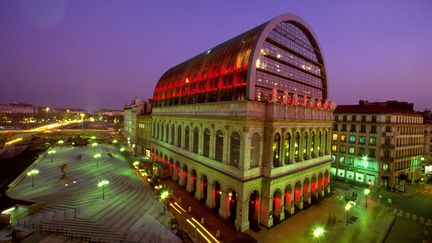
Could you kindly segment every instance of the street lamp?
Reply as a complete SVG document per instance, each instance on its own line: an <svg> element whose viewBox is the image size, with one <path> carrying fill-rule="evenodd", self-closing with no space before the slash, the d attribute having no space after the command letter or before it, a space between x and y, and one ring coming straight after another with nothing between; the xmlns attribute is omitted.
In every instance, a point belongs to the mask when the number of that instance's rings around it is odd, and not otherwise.
<svg viewBox="0 0 432 243"><path fill-rule="evenodd" d="M114 144L117 144L118 141L115 139L111 142Z"/></svg>
<svg viewBox="0 0 432 243"><path fill-rule="evenodd" d="M84 130L84 120L85 114L84 113L80 113L81 120L82 124L82 130Z"/></svg>
<svg viewBox="0 0 432 243"><path fill-rule="evenodd" d="M317 240L315 241L319 242L319 240L323 235L325 232L323 227L316 227L313 232L313 237Z"/></svg>
<svg viewBox="0 0 432 243"><path fill-rule="evenodd" d="M59 145L63 145L64 144L64 140L59 140L58 143Z"/></svg>
<svg viewBox="0 0 432 243"><path fill-rule="evenodd" d="M138 168L138 167L140 163L139 161L134 161L133 164L134 167L137 168Z"/></svg>
<svg viewBox="0 0 432 243"><path fill-rule="evenodd" d="M96 146L99 144L97 142L94 142L94 144L93 142L91 146L94 148L94 153L96 148Z"/></svg>
<svg viewBox="0 0 432 243"><path fill-rule="evenodd" d="M124 146L123 148L122 146L120 149L120 152L124 152L125 150Z"/></svg>
<svg viewBox="0 0 432 243"><path fill-rule="evenodd" d="M56 152L56 150L50 150L49 149L48 154L51 155L51 163L53 161L53 157Z"/></svg>
<svg viewBox="0 0 432 243"><path fill-rule="evenodd" d="M31 176L32 178L32 187L34 187L34 175L35 175L39 174L39 170L35 169L32 170L28 172L27 171L27 176Z"/></svg>
<svg viewBox="0 0 432 243"><path fill-rule="evenodd" d="M102 199L104 199L104 190L105 186L109 184L109 181L107 180L103 180L99 182L98 185L99 188L102 187L103 195L102 194Z"/></svg>
<svg viewBox="0 0 432 243"><path fill-rule="evenodd" d="M370 194L370 189L368 188L367 187L364 191L365 199L365 206L367 209L367 199L369 192Z"/></svg>
<svg viewBox="0 0 432 243"><path fill-rule="evenodd" d="M100 155L102 154L98 153L94 155L94 159L95 158L97 162L97 166L98 166L98 162L100 157L102 156Z"/></svg>
<svg viewBox="0 0 432 243"><path fill-rule="evenodd" d="M347 216L346 226L348 226L349 220L349 211L352 207L352 205L350 201L346 204L345 209Z"/></svg>

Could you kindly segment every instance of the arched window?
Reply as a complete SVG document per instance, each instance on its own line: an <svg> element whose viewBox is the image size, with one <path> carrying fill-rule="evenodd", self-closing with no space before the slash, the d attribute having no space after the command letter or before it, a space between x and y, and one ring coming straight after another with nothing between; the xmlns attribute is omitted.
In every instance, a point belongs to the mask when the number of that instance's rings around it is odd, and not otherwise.
<svg viewBox="0 0 432 243"><path fill-rule="evenodd" d="M321 153L322 149L321 147L322 143L322 134L320 130L318 133L317 148L317 154L319 155Z"/></svg>
<svg viewBox="0 0 432 243"><path fill-rule="evenodd" d="M230 145L231 143L230 150L230 165L231 165L238 168L239 167L240 159L240 135L238 132L234 132L231 134L230 141Z"/></svg>
<svg viewBox="0 0 432 243"><path fill-rule="evenodd" d="M182 127L179 125L177 129L178 136L177 137L177 145L178 147L182 147Z"/></svg>
<svg viewBox="0 0 432 243"><path fill-rule="evenodd" d="M193 133L193 148L192 148L194 153L198 153L198 145L199 135L199 131L198 127L195 127Z"/></svg>
<svg viewBox="0 0 432 243"><path fill-rule="evenodd" d="M156 135L156 123L153 123L152 136L154 138L156 138L155 133Z"/></svg>
<svg viewBox="0 0 432 243"><path fill-rule="evenodd" d="M203 136L203 156L208 157L209 157L210 138L210 133L209 129L206 128L204 131Z"/></svg>
<svg viewBox="0 0 432 243"><path fill-rule="evenodd" d="M174 138L175 128L174 123L171 127L171 139L170 143L173 144L174 144L175 140L174 142Z"/></svg>
<svg viewBox="0 0 432 243"><path fill-rule="evenodd" d="M288 133L285 133L284 148L285 158L284 163L287 164L291 161L289 161L290 154L291 142L291 137L290 133L286 132Z"/></svg>
<svg viewBox="0 0 432 243"><path fill-rule="evenodd" d="M302 150L303 156L302 154L303 159L307 159L307 155L308 141L308 135L306 131L303 136L303 152Z"/></svg>
<svg viewBox="0 0 432 243"><path fill-rule="evenodd" d="M298 161L299 161L300 157L300 134L297 132L294 139L295 155L294 153L295 157L295 160Z"/></svg>
<svg viewBox="0 0 432 243"><path fill-rule="evenodd" d="M166 124L165 129L165 134L166 132L165 137L165 142L168 142L169 134L169 126L170 125Z"/></svg>
<svg viewBox="0 0 432 243"><path fill-rule="evenodd" d="M329 132L325 131L324 142L323 153L325 154L327 152L328 142L328 133Z"/></svg>
<svg viewBox="0 0 432 243"><path fill-rule="evenodd" d="M220 130L219 129L216 133L215 140L215 160L218 161L222 162L223 158L223 147L224 141L223 132Z"/></svg>
<svg viewBox="0 0 432 243"><path fill-rule="evenodd" d="M250 168L254 168L259 167L260 159L261 159L260 154L261 147L260 149L261 142L261 138L259 134L258 133L254 133L251 139L250 156Z"/></svg>
<svg viewBox="0 0 432 243"><path fill-rule="evenodd" d="M157 124L156 127L156 139L159 139L160 135L160 128L159 130L160 124Z"/></svg>
<svg viewBox="0 0 432 243"><path fill-rule="evenodd" d="M279 166L280 158L280 150L281 138L279 133L276 133L274 137L273 148L272 146L273 152L273 167L277 167Z"/></svg>
<svg viewBox="0 0 432 243"><path fill-rule="evenodd" d="M315 157L315 140L316 138L314 130L312 133L311 140L311 147L310 152L311 150L311 156L314 157Z"/></svg>
<svg viewBox="0 0 432 243"><path fill-rule="evenodd" d="M184 149L189 150L189 137L190 135L189 128L190 127L186 126L185 131L185 136Z"/></svg>
<svg viewBox="0 0 432 243"><path fill-rule="evenodd" d="M164 127L162 123L160 127L161 133L161 135L159 139L161 141L163 141L165 137L164 136Z"/></svg>

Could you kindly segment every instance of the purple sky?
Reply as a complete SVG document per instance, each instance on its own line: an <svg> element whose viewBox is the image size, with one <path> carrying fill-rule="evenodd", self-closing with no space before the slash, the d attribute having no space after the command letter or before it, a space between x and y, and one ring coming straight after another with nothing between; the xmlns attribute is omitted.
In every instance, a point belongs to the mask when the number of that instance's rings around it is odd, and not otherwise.
<svg viewBox="0 0 432 243"><path fill-rule="evenodd" d="M107 0L99 1L77 0L72 1L52 0L1 0L0 5L0 103L19 101L56 107L80 107L93 110L101 108L120 108L134 96L149 98L160 76L169 68L201 52L283 13L294 13L302 17L312 26L324 53L329 82L329 97L335 99L337 104L357 103L360 98L379 101L393 99L414 102L417 110L432 108L432 26L432 0L400 1L391 0L357 1L306 1L295 0L285 1L212 1L206 0L162 1L111 1Z"/></svg>

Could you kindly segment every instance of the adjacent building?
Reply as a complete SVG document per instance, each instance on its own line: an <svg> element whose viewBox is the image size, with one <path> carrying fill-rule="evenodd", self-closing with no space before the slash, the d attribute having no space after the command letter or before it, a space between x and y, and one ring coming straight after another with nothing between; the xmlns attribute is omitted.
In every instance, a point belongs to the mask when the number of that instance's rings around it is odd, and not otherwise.
<svg viewBox="0 0 432 243"><path fill-rule="evenodd" d="M151 122L151 100L141 100L135 97L130 104L127 104L124 108L124 135L127 140L128 145L136 152L142 154L146 154L145 150L150 150L150 127L148 123ZM146 153L149 154L149 152Z"/></svg>
<svg viewBox="0 0 432 243"><path fill-rule="evenodd" d="M420 177L421 173L421 159L423 154L424 136L423 116L414 111L412 103L394 101L376 102L360 101L358 105L338 105L334 112L334 120L331 149L333 158L332 169L332 174L338 178L351 182L363 184L373 184L389 190L405 190L405 183Z"/></svg>
<svg viewBox="0 0 432 243"><path fill-rule="evenodd" d="M286 14L275 18L215 47L208 49L194 57L170 69L160 78L154 91L152 113L152 158L156 163L164 164L168 176L186 190L225 218L239 230L245 231L252 225L261 224L268 227L285 218L285 214L291 214L317 201L330 191L329 176L331 163L330 140L333 115L333 102L327 102L327 77L322 53L316 38L307 23L296 15ZM125 112L125 122L128 113L133 111L129 107ZM132 140L132 130L128 129L128 133Z"/></svg>
<svg viewBox="0 0 432 243"><path fill-rule="evenodd" d="M430 110L422 113L424 118L424 151L423 162L426 164L431 164L432 162L432 113Z"/></svg>
<svg viewBox="0 0 432 243"><path fill-rule="evenodd" d="M151 144L152 136L151 132L152 122L152 117L151 100L146 100L143 105L144 106L142 111L141 114L137 115L137 132L136 137L137 141L136 150L139 154L142 154L147 157L151 157Z"/></svg>

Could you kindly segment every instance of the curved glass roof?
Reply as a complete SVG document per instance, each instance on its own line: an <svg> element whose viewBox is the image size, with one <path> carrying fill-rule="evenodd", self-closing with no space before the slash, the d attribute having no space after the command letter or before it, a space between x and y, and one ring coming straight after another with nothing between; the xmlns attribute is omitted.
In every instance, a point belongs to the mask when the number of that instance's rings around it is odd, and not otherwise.
<svg viewBox="0 0 432 243"><path fill-rule="evenodd" d="M277 98L287 95L298 95L320 100L327 99L327 84L323 59L318 44L304 22L295 15L286 14L275 18L200 54L168 70L160 79L154 91L155 106L165 106L187 104L241 100L252 100L268 102L277 94Z"/></svg>

